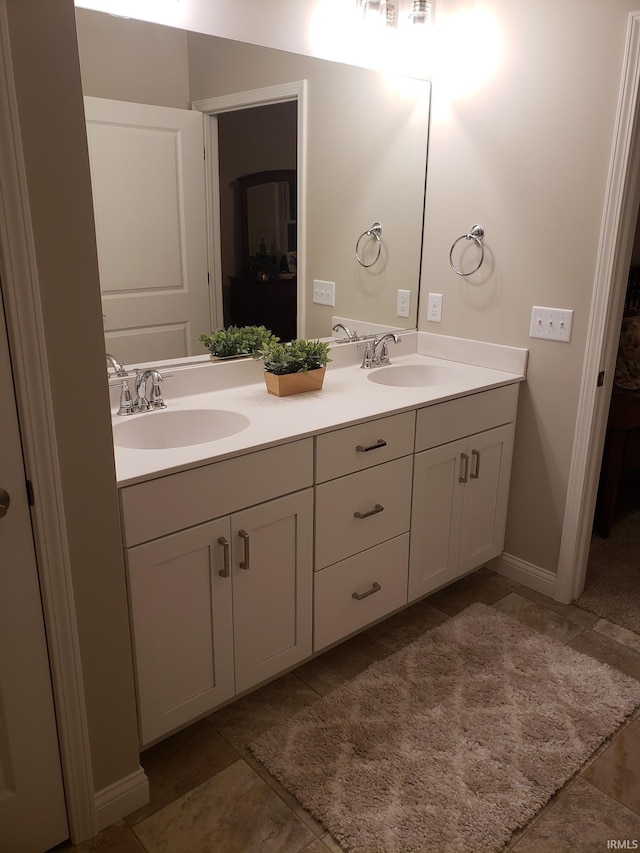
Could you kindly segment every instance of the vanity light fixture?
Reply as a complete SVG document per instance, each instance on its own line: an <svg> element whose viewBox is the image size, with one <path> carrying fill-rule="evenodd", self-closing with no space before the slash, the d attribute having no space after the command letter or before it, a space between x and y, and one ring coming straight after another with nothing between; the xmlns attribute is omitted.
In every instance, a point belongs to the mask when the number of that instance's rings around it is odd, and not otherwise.
<svg viewBox="0 0 640 853"><path fill-rule="evenodd" d="M427 0L413 0L411 11L409 14L409 18L412 24L417 25L427 25L431 23L432 13L432 4Z"/></svg>
<svg viewBox="0 0 640 853"><path fill-rule="evenodd" d="M397 29L399 21L398 10L399 0L357 0L363 16L367 21L382 24L386 21L387 27ZM432 17L432 2L428 0L410 0L410 10L406 19L412 24L419 25L427 25L431 23Z"/></svg>

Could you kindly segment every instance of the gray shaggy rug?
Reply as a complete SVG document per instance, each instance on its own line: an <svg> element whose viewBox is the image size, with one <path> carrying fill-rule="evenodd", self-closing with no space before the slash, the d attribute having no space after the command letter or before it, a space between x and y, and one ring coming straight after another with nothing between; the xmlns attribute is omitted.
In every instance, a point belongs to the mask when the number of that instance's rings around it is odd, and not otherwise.
<svg viewBox="0 0 640 853"><path fill-rule="evenodd" d="M507 616L482 604L476 604L386 659L375 663L360 675L251 743L251 752L324 826L345 850L377 853L497 851L540 809L640 702L640 683L599 662L523 626Z"/></svg>

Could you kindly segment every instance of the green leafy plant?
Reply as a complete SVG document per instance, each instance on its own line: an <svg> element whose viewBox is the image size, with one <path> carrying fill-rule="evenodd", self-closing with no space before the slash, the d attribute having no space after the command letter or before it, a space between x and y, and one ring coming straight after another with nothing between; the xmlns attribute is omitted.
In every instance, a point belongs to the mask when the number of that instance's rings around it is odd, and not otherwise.
<svg viewBox="0 0 640 853"><path fill-rule="evenodd" d="M279 338L263 326L246 326L242 327L230 326L228 328L214 331L208 334L201 334L199 339L210 352L214 356L221 358L242 355L254 355L265 344L279 341Z"/></svg>
<svg viewBox="0 0 640 853"><path fill-rule="evenodd" d="M262 360L266 372L280 375L300 372L304 373L326 366L331 360L328 355L329 344L315 340L296 339L288 343L271 342L264 344L254 357Z"/></svg>

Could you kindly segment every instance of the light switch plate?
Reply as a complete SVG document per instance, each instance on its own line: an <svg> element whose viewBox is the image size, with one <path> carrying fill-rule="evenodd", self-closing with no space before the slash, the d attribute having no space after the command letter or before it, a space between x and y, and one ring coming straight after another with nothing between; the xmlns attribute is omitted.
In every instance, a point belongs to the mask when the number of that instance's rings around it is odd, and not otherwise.
<svg viewBox="0 0 640 853"><path fill-rule="evenodd" d="M313 280L313 302L317 304L332 306L335 306L335 283L321 280Z"/></svg>
<svg viewBox="0 0 640 853"><path fill-rule="evenodd" d="M567 342L571 340L574 309L561 309L537 306L532 306L530 337Z"/></svg>

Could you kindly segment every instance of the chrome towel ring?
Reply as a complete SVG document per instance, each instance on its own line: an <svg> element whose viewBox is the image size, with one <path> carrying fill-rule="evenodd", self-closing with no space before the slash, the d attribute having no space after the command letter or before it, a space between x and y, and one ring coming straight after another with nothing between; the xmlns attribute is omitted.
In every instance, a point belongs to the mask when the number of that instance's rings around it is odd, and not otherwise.
<svg viewBox="0 0 640 853"><path fill-rule="evenodd" d="M381 251L381 239L382 227L379 222L374 222L370 229L363 232L358 239L356 243L355 250L356 258L359 264L363 267L368 268L374 265L379 259ZM373 237L377 242L377 251L374 259L369 263L364 263L360 256L359 251L360 243L364 237Z"/></svg>
<svg viewBox="0 0 640 853"><path fill-rule="evenodd" d="M483 240L485 233L483 226L479 225L474 225L467 234L462 235L454 241L449 254L449 261L451 269L459 276L467 276L476 272L482 264L484 259L484 251ZM453 252L458 242L463 239L475 241L481 252L479 261L476 267L468 272L463 272L456 268L453 262Z"/></svg>

